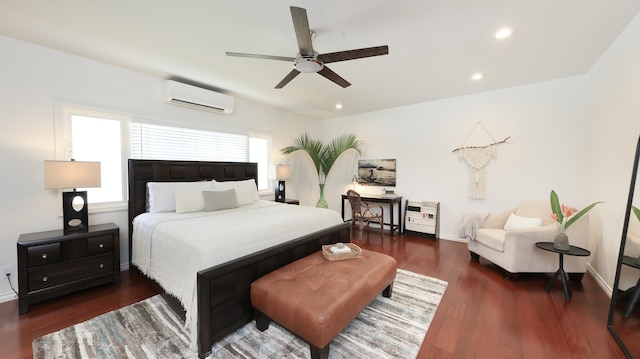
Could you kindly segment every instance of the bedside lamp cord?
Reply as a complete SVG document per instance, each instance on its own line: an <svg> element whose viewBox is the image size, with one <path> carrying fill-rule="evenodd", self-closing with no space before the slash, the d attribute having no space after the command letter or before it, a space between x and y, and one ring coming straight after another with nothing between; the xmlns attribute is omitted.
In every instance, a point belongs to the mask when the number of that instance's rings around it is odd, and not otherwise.
<svg viewBox="0 0 640 359"><path fill-rule="evenodd" d="M14 289L12 284L11 279L10 273L6 273L6 276L10 286L13 292L17 295L18 295L18 294L15 289Z"/></svg>

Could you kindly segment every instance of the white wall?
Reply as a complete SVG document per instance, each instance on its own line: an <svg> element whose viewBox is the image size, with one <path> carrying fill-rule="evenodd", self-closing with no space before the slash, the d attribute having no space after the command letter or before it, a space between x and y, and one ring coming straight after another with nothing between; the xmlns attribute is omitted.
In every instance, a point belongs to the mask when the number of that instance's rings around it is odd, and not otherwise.
<svg viewBox="0 0 640 359"><path fill-rule="evenodd" d="M585 78L581 76L432 102L329 120L323 128L325 137L331 138L343 132L353 131L369 146L365 158L397 158L397 182L396 193L412 200L441 201L441 237L457 240L461 215L469 211L505 211L528 199L547 199L551 189L555 189L563 201L578 207L585 205L586 142L585 137ZM451 151L460 146L484 145L509 137L508 143L498 145L498 155L488 163L486 172L487 200L468 200L468 166ZM334 192L329 203L334 208L340 205ZM463 142L479 120L490 135L480 126L476 126L468 140ZM376 188L360 188L371 191Z"/></svg>
<svg viewBox="0 0 640 359"><path fill-rule="evenodd" d="M182 108L162 103L162 79L0 36L0 51L2 58L0 69L0 119L0 161L3 171L0 181L0 227L2 231L0 238L0 268L17 265L16 242L20 234L62 228L60 196L57 191L44 190L43 160L55 158L54 125L54 102L60 101L130 114L136 117L168 123L188 123L211 129L263 133L272 135L274 163L283 158L278 149L289 144L290 139L304 131L319 132L319 121L291 115L285 112L237 99L235 112L229 116ZM127 243L128 231L126 211L90 214L89 223L115 222L121 229L121 263L128 263ZM13 298L7 280L0 278L0 302ZM17 290L17 277L11 282Z"/></svg>
<svg viewBox="0 0 640 359"><path fill-rule="evenodd" d="M599 221L594 224L599 237L593 248L596 252L595 260L590 263L611 288L613 284L622 228L630 182L634 153L640 130L640 40L640 15L633 20L599 60L588 75L588 121L587 132L588 165L586 179L588 200L603 200L608 201L597 210ZM636 206L640 205L640 194L637 190L634 202Z"/></svg>

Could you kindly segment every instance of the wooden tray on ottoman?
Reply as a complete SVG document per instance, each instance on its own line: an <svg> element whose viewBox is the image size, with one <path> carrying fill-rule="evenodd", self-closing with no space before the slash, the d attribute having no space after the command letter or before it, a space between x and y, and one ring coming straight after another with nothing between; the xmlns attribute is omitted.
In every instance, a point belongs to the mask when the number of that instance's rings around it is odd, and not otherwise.
<svg viewBox="0 0 640 359"><path fill-rule="evenodd" d="M325 258L330 261L348 259L353 258L357 258L362 256L362 251L360 247L355 244L351 243L345 243L345 246L351 249L351 253L332 253L330 248L337 244L323 245L322 248L322 253Z"/></svg>

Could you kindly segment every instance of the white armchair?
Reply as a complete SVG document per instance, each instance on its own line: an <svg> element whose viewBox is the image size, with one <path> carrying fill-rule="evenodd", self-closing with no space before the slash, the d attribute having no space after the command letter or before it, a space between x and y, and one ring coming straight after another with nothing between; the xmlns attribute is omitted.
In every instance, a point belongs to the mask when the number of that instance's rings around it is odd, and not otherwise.
<svg viewBox="0 0 640 359"><path fill-rule="evenodd" d="M489 215L481 224L474 239L468 241L468 246L472 259L479 260L480 256L499 266L505 270L508 277L514 277L518 273L553 273L559 268L559 255L554 253L536 248L535 243L543 241L552 243L558 231L557 223L551 218L552 211L548 201L527 201L518 207L501 213ZM585 215L566 230L570 244L576 246L588 249L588 215ZM564 268L571 278L580 280L586 271L587 265L587 257L564 256ZM505 225L511 213L529 219L535 218L540 219L540 226L535 228L520 228L505 230Z"/></svg>

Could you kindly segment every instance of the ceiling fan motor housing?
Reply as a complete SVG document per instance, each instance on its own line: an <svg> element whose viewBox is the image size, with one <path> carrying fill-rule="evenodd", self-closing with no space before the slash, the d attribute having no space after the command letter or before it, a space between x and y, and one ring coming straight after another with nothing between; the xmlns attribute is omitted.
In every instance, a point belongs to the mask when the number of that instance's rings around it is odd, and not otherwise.
<svg viewBox="0 0 640 359"><path fill-rule="evenodd" d="M324 65L321 61L317 59L317 54L312 57L304 57L299 54L296 58L294 66L299 72L306 73L315 73L323 69Z"/></svg>

